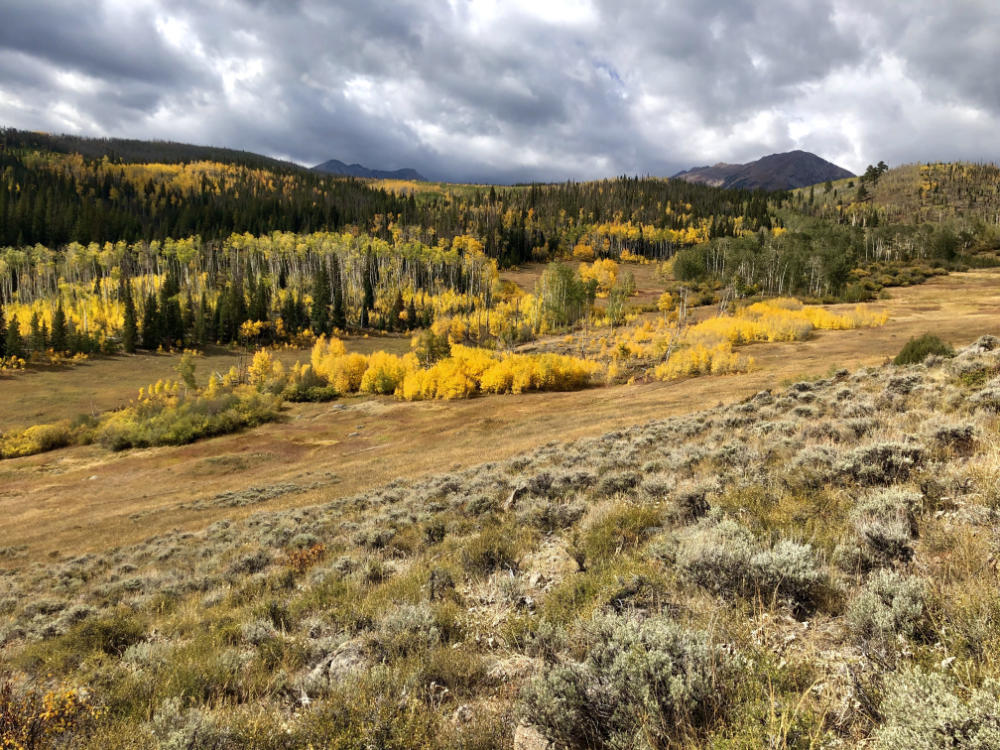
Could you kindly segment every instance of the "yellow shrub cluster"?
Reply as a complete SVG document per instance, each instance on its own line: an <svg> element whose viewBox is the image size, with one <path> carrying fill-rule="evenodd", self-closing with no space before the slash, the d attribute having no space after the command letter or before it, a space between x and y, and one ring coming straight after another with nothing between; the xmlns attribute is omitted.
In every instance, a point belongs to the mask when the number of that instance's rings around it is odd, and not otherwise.
<svg viewBox="0 0 1000 750"><path fill-rule="evenodd" d="M247 372L247 380L249 384L259 389L264 389L271 383L283 381L285 377L284 367L281 362L275 359L267 349L260 349L255 353Z"/></svg>
<svg viewBox="0 0 1000 750"><path fill-rule="evenodd" d="M827 329L842 330L883 325L888 318L887 314L873 312L859 305L852 312L838 313L817 307L806 307L794 299L782 298L753 304L738 310L734 316L713 317L689 328L686 338L691 341L700 341L707 344L714 341L726 341L734 345L756 342L793 341L806 339L814 329Z"/></svg>
<svg viewBox="0 0 1000 750"><path fill-rule="evenodd" d="M376 351L367 358L367 366L362 376L359 386L361 392L385 395L395 393L412 364L407 362L405 358L382 351Z"/></svg>
<svg viewBox="0 0 1000 750"><path fill-rule="evenodd" d="M405 400L450 399L466 398L478 393L519 393L536 390L567 390L586 387L599 366L587 360L556 354L517 354L499 355L484 349L455 344L450 347L450 354L427 367L422 367L414 352L401 357L380 350L368 356L346 353L343 343L336 339L321 338L315 345L312 355L312 371L342 393L357 392L394 395Z"/></svg>
<svg viewBox="0 0 1000 750"><path fill-rule="evenodd" d="M11 372L25 369L26 363L24 359L16 356L11 356L9 357L0 357L0 373Z"/></svg>
<svg viewBox="0 0 1000 750"><path fill-rule="evenodd" d="M93 705L85 691L73 687L50 691L40 696L34 689L23 693L16 692L10 682L5 682L0 688L0 747L4 750L28 750L46 747L67 747L74 743L66 743L66 738L102 717L105 711Z"/></svg>
<svg viewBox="0 0 1000 750"><path fill-rule="evenodd" d="M652 262L640 254L631 252L627 248L620 253L620 261L626 263L648 264Z"/></svg>
<svg viewBox="0 0 1000 750"><path fill-rule="evenodd" d="M503 357L484 373L479 386L485 392L518 394L527 391L559 391L580 389L587 386L598 368L597 364L588 360L562 355L548 353L535 355L514 354Z"/></svg>
<svg viewBox="0 0 1000 750"><path fill-rule="evenodd" d="M22 431L11 432L0 434L0 458L12 458L33 455L69 445L73 440L74 436L73 431L68 424L64 423L34 425Z"/></svg>
<svg viewBox="0 0 1000 750"><path fill-rule="evenodd" d="M347 353L342 341L334 337L328 340L321 335L314 346L311 356L312 369L315 374L324 379L342 393L356 392L360 389L363 376L368 367L368 357L358 353Z"/></svg>
<svg viewBox="0 0 1000 750"><path fill-rule="evenodd" d="M723 342L712 346L696 343L677 350L667 361L654 368L654 376L661 380L665 380L709 374L715 375L748 371L753 365L753 358L743 358L733 350L730 344Z"/></svg>
<svg viewBox="0 0 1000 750"><path fill-rule="evenodd" d="M452 347L450 356L425 369L419 369L408 372L397 395L406 400L466 398L478 392L503 393L520 393L528 391L580 389L587 386L598 368L597 364L584 359L554 354L527 355L523 354L497 355L484 350L457 345Z"/></svg>
<svg viewBox="0 0 1000 750"><path fill-rule="evenodd" d="M596 281L599 297L608 294L615 283L618 273L618 265L614 260L608 259L599 259L590 264L585 263L581 263L579 267L579 272L580 276L583 281L588 281L592 280Z"/></svg>

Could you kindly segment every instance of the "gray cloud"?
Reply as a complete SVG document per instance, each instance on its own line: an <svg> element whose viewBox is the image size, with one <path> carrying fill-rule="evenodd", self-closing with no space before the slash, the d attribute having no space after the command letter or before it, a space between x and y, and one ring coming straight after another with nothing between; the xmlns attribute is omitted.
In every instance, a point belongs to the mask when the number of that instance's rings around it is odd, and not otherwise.
<svg viewBox="0 0 1000 750"><path fill-rule="evenodd" d="M666 174L697 164L746 160L790 148L808 149L857 171L882 158L890 163L956 158L997 159L1000 89L992 77L1000 62L1000 10L985 2L871 4L860 0L674 0L545 0L402 0L227 0L104 0L85 7L67 0L7 0L0 9L0 124L64 132L180 140L253 150L311 164L334 157L384 169L412 166L435 178L497 181L596 177L623 173Z"/></svg>

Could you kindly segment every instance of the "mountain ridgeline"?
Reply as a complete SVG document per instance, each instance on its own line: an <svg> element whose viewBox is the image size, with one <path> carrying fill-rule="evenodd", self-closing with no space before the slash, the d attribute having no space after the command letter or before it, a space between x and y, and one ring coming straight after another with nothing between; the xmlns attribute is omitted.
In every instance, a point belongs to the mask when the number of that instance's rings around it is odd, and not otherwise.
<svg viewBox="0 0 1000 750"><path fill-rule="evenodd" d="M313 167L312 170L320 173L361 178L380 179L392 179L422 181L427 181L417 170L406 168L391 171L385 170L371 169L357 163L347 164L334 158Z"/></svg>
<svg viewBox="0 0 1000 750"><path fill-rule="evenodd" d="M694 183L731 189L758 189L770 191L793 189L855 176L850 172L809 152L798 150L785 153L773 154L745 164L718 163L712 166L697 167L675 174L674 178Z"/></svg>

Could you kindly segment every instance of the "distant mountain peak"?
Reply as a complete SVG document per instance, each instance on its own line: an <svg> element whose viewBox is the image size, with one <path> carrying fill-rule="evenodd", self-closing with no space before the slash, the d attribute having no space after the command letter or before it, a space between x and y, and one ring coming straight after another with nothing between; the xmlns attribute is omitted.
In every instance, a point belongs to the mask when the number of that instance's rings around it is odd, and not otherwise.
<svg viewBox="0 0 1000 750"><path fill-rule="evenodd" d="M776 190L791 189L854 176L851 172L812 153L800 150L794 150L789 152L773 154L745 164L731 164L720 162L710 167L697 167L677 173L672 177L690 182L725 188Z"/></svg>
<svg viewBox="0 0 1000 750"><path fill-rule="evenodd" d="M425 181L424 177L416 170L408 168L390 171L367 168L361 164L355 163L349 165L337 159L332 159L312 167L313 171L330 174L363 178L412 180L419 181Z"/></svg>

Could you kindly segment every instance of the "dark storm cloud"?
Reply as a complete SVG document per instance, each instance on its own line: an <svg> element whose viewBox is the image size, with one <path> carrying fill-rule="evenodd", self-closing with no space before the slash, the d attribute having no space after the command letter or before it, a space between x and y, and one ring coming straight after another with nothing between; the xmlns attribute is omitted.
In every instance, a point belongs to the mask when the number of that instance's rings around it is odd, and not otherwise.
<svg viewBox="0 0 1000 750"><path fill-rule="evenodd" d="M744 161L776 151L805 147L856 170L882 157L891 163L944 158L997 159L994 134L1000 114L1000 90L991 76L999 63L1000 12L983 2L873 4L863 0L679 0L675 2L595 0L458 0L430 2L280 0L107 0L84 7L64 0L7 0L0 8L0 123L17 127L190 141L259 151L311 164L334 157L382 168L415 167L431 177L486 180L557 179L631 173L663 174L717 160Z"/></svg>

